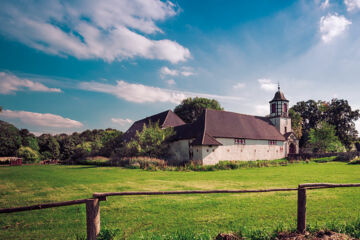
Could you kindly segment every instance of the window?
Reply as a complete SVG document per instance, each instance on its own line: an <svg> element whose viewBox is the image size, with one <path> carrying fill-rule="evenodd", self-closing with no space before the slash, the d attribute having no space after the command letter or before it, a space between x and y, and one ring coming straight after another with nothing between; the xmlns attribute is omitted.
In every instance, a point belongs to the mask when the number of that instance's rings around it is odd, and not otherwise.
<svg viewBox="0 0 360 240"><path fill-rule="evenodd" d="M234 143L240 145L245 145L245 139L236 138L235 140L234 138Z"/></svg>
<svg viewBox="0 0 360 240"><path fill-rule="evenodd" d="M288 104L284 103L284 108L283 109L284 113L287 113L287 105Z"/></svg>
<svg viewBox="0 0 360 240"><path fill-rule="evenodd" d="M276 145L277 143L277 141L273 140L269 140L268 143L270 145Z"/></svg>
<svg viewBox="0 0 360 240"><path fill-rule="evenodd" d="M276 105L274 102L271 106L272 108L271 112L274 113L276 112Z"/></svg>
<svg viewBox="0 0 360 240"><path fill-rule="evenodd" d="M287 127L285 127L285 133L287 133Z"/></svg>

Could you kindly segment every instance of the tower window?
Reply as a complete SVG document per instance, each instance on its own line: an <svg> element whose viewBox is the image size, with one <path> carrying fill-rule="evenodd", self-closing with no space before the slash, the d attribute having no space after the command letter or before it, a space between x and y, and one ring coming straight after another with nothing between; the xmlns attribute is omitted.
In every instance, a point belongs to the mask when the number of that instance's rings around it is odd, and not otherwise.
<svg viewBox="0 0 360 240"><path fill-rule="evenodd" d="M287 105L288 104L284 103L284 112L287 113Z"/></svg>
<svg viewBox="0 0 360 240"><path fill-rule="evenodd" d="M276 104L274 103L271 105L272 109L272 113L275 113L276 111Z"/></svg>

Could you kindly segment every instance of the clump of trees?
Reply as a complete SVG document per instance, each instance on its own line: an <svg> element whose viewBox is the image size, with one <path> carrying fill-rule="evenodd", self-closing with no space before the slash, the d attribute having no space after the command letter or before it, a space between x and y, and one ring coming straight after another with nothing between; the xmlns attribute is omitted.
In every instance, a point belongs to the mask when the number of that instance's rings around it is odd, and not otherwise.
<svg viewBox="0 0 360 240"><path fill-rule="evenodd" d="M197 97L193 98L187 98L182 101L179 105L175 107L174 111L183 121L187 123L191 123L197 120L197 118L201 115L205 108L206 109L223 110L223 109L218 101L214 99L210 99L204 98Z"/></svg>
<svg viewBox="0 0 360 240"><path fill-rule="evenodd" d="M289 114L292 119L293 128L295 133L300 140L300 147L307 147L318 148L317 145L322 145L321 141L317 143L314 142L315 139L319 139L316 134L325 131L327 136L329 137L328 142L333 142L332 133L338 138L340 142L347 150L351 150L358 137L358 133L355 127L355 121L359 119L360 115L359 110L352 110L352 109L347 100L341 99L333 99L329 102L325 101L317 101L311 100L299 102L289 110ZM330 149L321 147L318 151L330 151Z"/></svg>

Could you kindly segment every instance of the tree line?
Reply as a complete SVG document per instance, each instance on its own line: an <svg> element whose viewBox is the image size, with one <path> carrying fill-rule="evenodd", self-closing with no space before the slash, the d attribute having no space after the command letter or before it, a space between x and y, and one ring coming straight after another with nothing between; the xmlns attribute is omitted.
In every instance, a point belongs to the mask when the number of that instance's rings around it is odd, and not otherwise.
<svg viewBox="0 0 360 240"><path fill-rule="evenodd" d="M136 139L125 143L122 138L123 132L110 128L103 130L86 130L80 133L50 135L45 133L37 137L26 129L18 129L9 123L0 120L0 156L18 156L30 162L35 162L47 159L74 160L82 159L93 156L113 157L117 158L135 156L164 157L167 152L167 145L162 143L167 141L174 133L173 129L161 129L158 123L151 123L144 127L142 131L136 133ZM314 152L339 152L352 149L354 145L360 147L357 131L355 127L355 122L360 116L359 110L352 110L347 100L333 98L330 102L310 100L298 102L289 109L289 116L292 120L293 131L300 141L300 148L310 150ZM182 101L182 103L175 107L174 112L187 123L194 122L206 108L218 110L224 110L216 100L203 98L189 98Z"/></svg>

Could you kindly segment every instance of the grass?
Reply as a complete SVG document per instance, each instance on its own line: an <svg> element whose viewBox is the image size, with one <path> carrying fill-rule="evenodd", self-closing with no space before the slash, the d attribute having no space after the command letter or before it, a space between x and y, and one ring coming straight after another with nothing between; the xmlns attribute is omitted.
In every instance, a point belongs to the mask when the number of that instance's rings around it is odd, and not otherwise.
<svg viewBox="0 0 360 240"><path fill-rule="evenodd" d="M129 169L114 167L39 165L16 167L0 167L0 208L23 206L40 203L71 200L90 197L93 192L126 191L208 190L215 189L249 189L295 187L301 183L325 182L338 183L349 183L360 182L360 165L351 165L341 162L333 162L321 163L311 162L307 164L295 164L262 168L252 168L218 171L146 171L139 169ZM277 192L279 193L243 194L183 195L175 196L143 196L109 197L106 202L101 202L101 220L102 228L117 231L116 237L121 239L210 239L222 232L239 232L254 239L259 239L278 229L296 229L297 192ZM86 234L85 205L72 206L7 214L0 214L0 239L83 239ZM348 226L360 218L360 187L359 188L325 189L308 191L307 211L308 223L314 226Z"/></svg>

